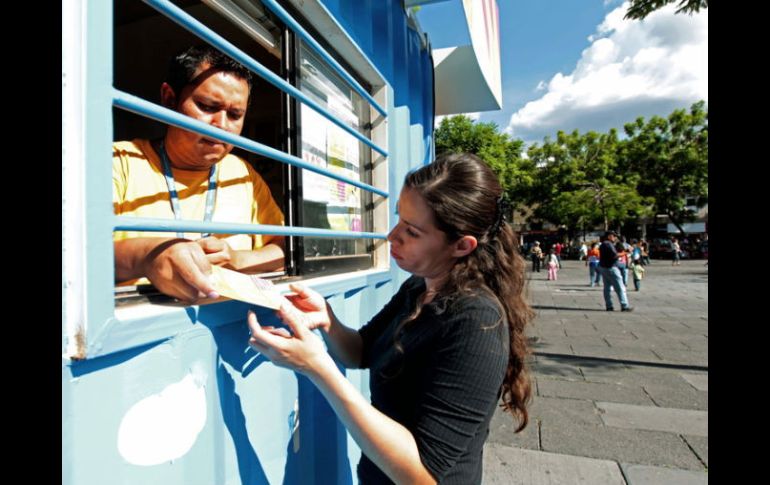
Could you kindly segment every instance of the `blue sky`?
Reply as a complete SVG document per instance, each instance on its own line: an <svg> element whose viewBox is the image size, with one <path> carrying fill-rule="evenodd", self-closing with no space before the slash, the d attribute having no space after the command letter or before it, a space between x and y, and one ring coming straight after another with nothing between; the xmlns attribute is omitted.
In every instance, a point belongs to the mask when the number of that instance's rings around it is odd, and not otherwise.
<svg viewBox="0 0 770 485"><path fill-rule="evenodd" d="M497 0L500 14L500 37L503 105L502 110L471 114L483 122L493 122L515 138L521 138L528 142L541 142L544 136L554 136L559 129L569 132L577 128L581 133L591 130L606 132L611 126L622 130L622 125L640 116L667 115L676 108L686 108L699 99L708 100L708 9L692 16L674 13L674 6L668 6L652 14L642 21L622 20L628 5L618 0ZM423 6L418 13L418 21L428 34L434 49L469 44L469 36L463 28L446 28L464 25L462 0L448 0Z"/></svg>

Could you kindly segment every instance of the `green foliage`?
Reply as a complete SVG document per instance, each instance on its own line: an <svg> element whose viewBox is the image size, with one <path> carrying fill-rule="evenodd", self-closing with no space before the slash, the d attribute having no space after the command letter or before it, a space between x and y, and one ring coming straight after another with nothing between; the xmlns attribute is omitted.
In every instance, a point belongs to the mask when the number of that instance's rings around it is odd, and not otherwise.
<svg viewBox="0 0 770 485"><path fill-rule="evenodd" d="M494 123L476 123L468 117L463 115L457 115L443 119L435 132L436 154L466 152L475 154L487 163L497 175L508 199L514 207L521 201L531 185L533 173L529 164L521 158L524 144L522 140L512 140L507 134L499 132L498 126Z"/></svg>
<svg viewBox="0 0 770 485"><path fill-rule="evenodd" d="M689 112L683 109L673 111L667 119L654 116L646 123L640 116L635 122L626 124L624 128L629 138L622 150L622 169L627 172L637 174L639 178L638 190L641 195L655 199L654 209L657 214L667 214L672 222L682 231L681 223L694 220L695 213L685 207L687 198L695 198L697 208L704 206L708 201L708 113L705 109L705 103L701 101L692 105Z"/></svg>
<svg viewBox="0 0 770 485"><path fill-rule="evenodd" d="M641 117L623 127L628 139L620 140L615 129L603 134L590 131L581 135L577 130L568 134L560 130L553 141L547 136L541 144L533 144L523 153L524 143L500 131L495 123L477 123L463 115L445 118L435 132L436 152L471 152L482 158L497 174L513 207L529 206L532 211L529 222L547 221L557 225L566 225L569 233L598 226L608 229L657 214L665 214L681 229L681 224L692 219L695 213L685 207L687 198L695 198L698 208L708 203L708 114L702 101L692 105L689 112L683 109L675 110L666 118L655 116L646 122Z"/></svg>
<svg viewBox="0 0 770 485"><path fill-rule="evenodd" d="M612 130L607 134L601 134L591 131L581 136L577 130L570 134L558 131L556 142L546 138L542 146L534 145L529 149L528 154L538 168L539 176L527 202L535 208L532 216L558 225L564 224L574 231L580 228L590 228L600 223L605 229L650 212L652 201L639 195L636 191L637 175L621 173L618 169L617 155L619 143L616 131Z"/></svg>
<svg viewBox="0 0 770 485"><path fill-rule="evenodd" d="M624 18L627 19L635 19L639 20L643 19L652 12L661 8L668 4L676 2L678 0L631 0L629 7ZM708 8L708 0L679 0L678 7L676 11L677 14L682 13L692 14Z"/></svg>

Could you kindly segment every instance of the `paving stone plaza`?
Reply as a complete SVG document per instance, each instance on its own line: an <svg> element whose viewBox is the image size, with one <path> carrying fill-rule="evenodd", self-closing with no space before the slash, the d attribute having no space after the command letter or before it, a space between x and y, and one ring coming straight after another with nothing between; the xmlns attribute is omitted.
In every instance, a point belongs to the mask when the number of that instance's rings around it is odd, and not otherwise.
<svg viewBox="0 0 770 485"><path fill-rule="evenodd" d="M621 313L614 293L615 312L605 312L602 286L589 287L588 268L581 261L564 261L556 281L547 281L547 271L529 273L529 299L538 315L528 332L533 351L530 362L534 389L529 425L522 433L513 434L514 420L498 411L493 420L484 455L484 484L575 484L598 485L707 484L708 478L708 268L703 260L684 260L680 266L672 266L670 261L652 260L638 293L629 274L629 302L636 310Z"/></svg>

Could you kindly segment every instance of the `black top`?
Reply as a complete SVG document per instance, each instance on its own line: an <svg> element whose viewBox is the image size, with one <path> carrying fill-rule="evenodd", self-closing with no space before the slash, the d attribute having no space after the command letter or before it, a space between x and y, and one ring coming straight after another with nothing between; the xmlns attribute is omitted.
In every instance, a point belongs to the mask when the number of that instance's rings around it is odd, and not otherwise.
<svg viewBox="0 0 770 485"><path fill-rule="evenodd" d="M603 241L599 248L600 254L600 260L599 265L605 268L609 268L615 265L616 261L618 260L618 256L617 251L613 243L607 239L608 240Z"/></svg>
<svg viewBox="0 0 770 485"><path fill-rule="evenodd" d="M362 368L369 368L371 396L373 406L411 431L416 441L422 463L440 484L481 484L483 445L489 431L489 423L498 402L508 363L509 347L509 329L496 304L488 297L481 295L460 296L450 303L432 302L424 307L419 317L402 330L399 341L403 347L403 354L394 347L394 333L400 322L410 315L415 308L418 297L425 291L424 278L410 277L387 305L365 326L358 331L363 339ZM393 483L363 454L358 466L359 481L363 485L386 484Z"/></svg>

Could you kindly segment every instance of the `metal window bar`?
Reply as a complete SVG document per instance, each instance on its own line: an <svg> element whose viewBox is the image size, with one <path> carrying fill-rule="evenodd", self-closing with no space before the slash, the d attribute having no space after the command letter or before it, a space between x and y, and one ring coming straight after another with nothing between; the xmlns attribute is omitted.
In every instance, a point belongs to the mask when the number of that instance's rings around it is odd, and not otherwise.
<svg viewBox="0 0 770 485"><path fill-rule="evenodd" d="M115 230L147 231L152 232L183 232L198 233L207 232L221 234L250 234L273 235L325 238L374 239L387 239L387 234L382 233L339 231L325 229L255 224L213 222L130 217L126 216L113 216L113 222Z"/></svg>
<svg viewBox="0 0 770 485"><path fill-rule="evenodd" d="M113 103L116 107L175 126L221 140L257 154L262 155L277 161L315 172L322 175L360 188L387 198L388 192L365 183L333 172L311 164L297 157L241 136L228 132L140 98L113 88Z"/></svg>
<svg viewBox="0 0 770 485"><path fill-rule="evenodd" d="M354 129L340 121L333 115L298 89L285 81L264 66L253 59L221 36L167 0L142 0L147 4L195 35L231 57L279 89L310 107L329 120L365 144L385 157L389 156L387 152Z"/></svg>
<svg viewBox="0 0 770 485"><path fill-rule="evenodd" d="M370 105L382 115L387 118L387 113L372 97L323 47L282 7L274 0L262 0L262 3L266 6L288 26L296 34L309 46L341 77L348 83L351 88L368 101Z"/></svg>

